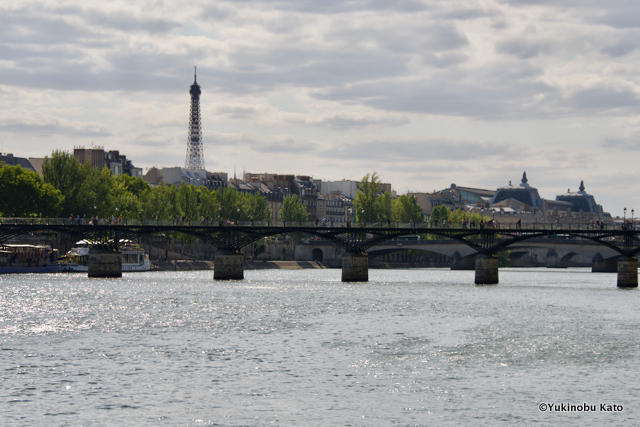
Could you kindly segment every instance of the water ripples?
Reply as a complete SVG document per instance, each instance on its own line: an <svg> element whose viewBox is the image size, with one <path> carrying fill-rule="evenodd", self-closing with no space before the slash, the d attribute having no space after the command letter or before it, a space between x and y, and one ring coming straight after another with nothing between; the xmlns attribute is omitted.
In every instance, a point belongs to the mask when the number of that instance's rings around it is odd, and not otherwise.
<svg viewBox="0 0 640 427"><path fill-rule="evenodd" d="M634 362L638 355L638 293L615 289L615 275L588 274L582 270L501 270L501 284L494 287L473 287L473 273L441 270L371 270L369 284L342 284L337 270L246 271L245 282L213 282L210 272L126 274L121 280L90 280L80 275L3 275L0 296L0 410L7 424L289 424L422 424L567 423L577 425L598 425L602 417L565 417L539 413L537 403L548 400L597 402L604 396L626 406L621 423L637 414L640 371Z"/></svg>

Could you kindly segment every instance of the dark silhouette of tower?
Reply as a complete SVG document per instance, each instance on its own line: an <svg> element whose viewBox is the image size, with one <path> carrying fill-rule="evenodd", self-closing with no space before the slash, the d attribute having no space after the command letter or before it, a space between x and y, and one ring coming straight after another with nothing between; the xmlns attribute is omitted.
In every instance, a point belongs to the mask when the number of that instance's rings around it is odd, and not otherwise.
<svg viewBox="0 0 640 427"><path fill-rule="evenodd" d="M194 81L190 88L191 101L188 138L186 155L185 168L193 170L205 170L204 161L201 126L200 113L200 107L199 102L201 91L200 87L197 82L196 75L196 67L194 67Z"/></svg>

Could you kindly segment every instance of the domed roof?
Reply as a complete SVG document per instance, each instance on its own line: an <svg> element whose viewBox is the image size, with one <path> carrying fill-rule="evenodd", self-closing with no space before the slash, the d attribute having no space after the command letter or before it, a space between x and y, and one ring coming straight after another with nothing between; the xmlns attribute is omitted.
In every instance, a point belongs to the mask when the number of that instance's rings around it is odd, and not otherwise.
<svg viewBox="0 0 640 427"><path fill-rule="evenodd" d="M579 188L577 192L572 192L569 190L564 194L557 195L555 200L569 202L572 206L572 211L576 212L597 213L599 210L598 206L593 196L587 193L585 190L584 182L581 180Z"/></svg>
<svg viewBox="0 0 640 427"><path fill-rule="evenodd" d="M525 171L522 176L520 184L516 187L513 186L509 180L509 185L498 188L494 197L491 203L497 203L509 199L513 199L525 204L533 208L537 208L542 207L542 202L537 189L529 185L527 176Z"/></svg>

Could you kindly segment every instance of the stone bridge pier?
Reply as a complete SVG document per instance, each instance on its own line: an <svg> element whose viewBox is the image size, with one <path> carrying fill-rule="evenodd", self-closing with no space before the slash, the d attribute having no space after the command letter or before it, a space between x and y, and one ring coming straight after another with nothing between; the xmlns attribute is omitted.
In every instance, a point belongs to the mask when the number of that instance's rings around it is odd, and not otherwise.
<svg viewBox="0 0 640 427"><path fill-rule="evenodd" d="M241 252L232 250L218 250L214 259L214 280L242 280L244 277L243 262L243 256Z"/></svg>
<svg viewBox="0 0 640 427"><path fill-rule="evenodd" d="M368 282L368 255L365 253L359 253L355 254L346 252L342 258L342 282Z"/></svg>
<svg viewBox="0 0 640 427"><path fill-rule="evenodd" d="M638 261L636 257L630 256L621 256L617 262L617 286L620 288L638 288Z"/></svg>
<svg viewBox="0 0 640 427"><path fill-rule="evenodd" d="M122 255L116 250L112 249L96 248L94 247L89 250L88 261L88 277L103 278L117 278L122 277Z"/></svg>
<svg viewBox="0 0 640 427"><path fill-rule="evenodd" d="M498 268L499 262L497 256L490 254L483 254L479 253L475 259L475 285L482 285L499 284L499 279Z"/></svg>

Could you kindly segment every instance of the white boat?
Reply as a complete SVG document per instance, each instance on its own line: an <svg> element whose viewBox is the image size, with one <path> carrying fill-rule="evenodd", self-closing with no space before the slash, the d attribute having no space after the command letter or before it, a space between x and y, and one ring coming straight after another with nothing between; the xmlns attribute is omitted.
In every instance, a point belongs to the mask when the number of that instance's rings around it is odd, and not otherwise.
<svg viewBox="0 0 640 427"><path fill-rule="evenodd" d="M120 252L122 256L122 272L149 271L151 268L149 257L140 246L129 240L120 239ZM86 240L77 241L73 248L67 253L60 263L61 271L84 272L88 272L88 260L90 248L93 242Z"/></svg>

